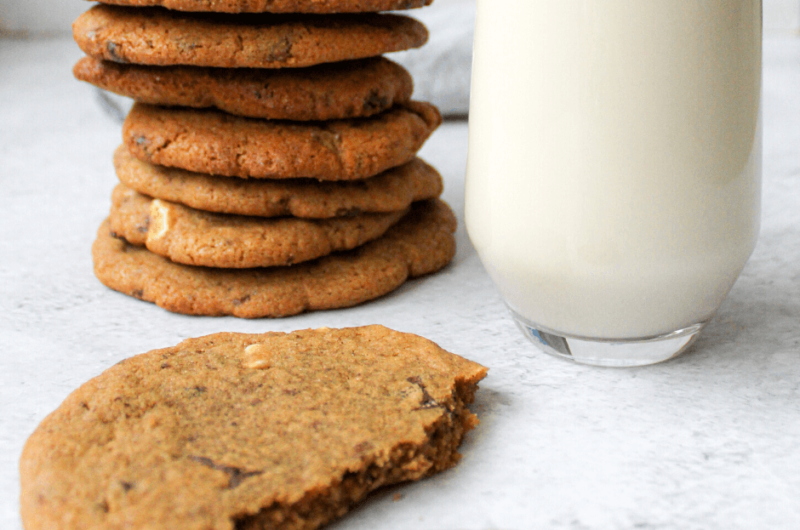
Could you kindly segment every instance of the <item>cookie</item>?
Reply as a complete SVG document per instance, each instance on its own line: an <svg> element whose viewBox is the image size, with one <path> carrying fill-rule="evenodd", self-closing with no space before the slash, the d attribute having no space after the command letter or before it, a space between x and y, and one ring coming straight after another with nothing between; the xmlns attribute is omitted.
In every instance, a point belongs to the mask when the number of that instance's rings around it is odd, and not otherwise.
<svg viewBox="0 0 800 530"><path fill-rule="evenodd" d="M202 12L251 13L271 12L276 13L316 13L320 14L333 13L369 12L410 9L422 7L431 4L433 0L314 0L302 2L295 0L179 0L100 0L106 4L141 7L154 6L161 6L172 10Z"/></svg>
<svg viewBox="0 0 800 530"><path fill-rule="evenodd" d="M377 326L359 328L304 330L286 334L276 332L261 334L221 333L184 341L177 345L128 358L81 386L38 426L26 443L20 460L22 517L26 530L143 529L155 530L314 529L344 513L378 487L421 478L454 466L460 458L457 450L465 434L479 422L467 408L487 370L483 366L445 351L427 339Z"/></svg>
<svg viewBox="0 0 800 530"><path fill-rule="evenodd" d="M151 197L184 204L196 209L213 212L266 217L291 216L306 218L326 218L358 214L365 212L392 212L406 209L412 202L438 197L443 189L442 179L438 172L419 158L370 178L356 181L324 182L308 179L259 180L218 177L150 164L139 160L131 155L125 146L120 146L115 152L114 163L119 180L128 187Z"/></svg>
<svg viewBox="0 0 800 530"><path fill-rule="evenodd" d="M376 58L291 69L228 69L181 66L158 67L116 63L85 56L73 68L74 77L99 87L144 103L199 108L214 107L231 114L256 118L299 120L326 120L370 116L410 99L413 89L413 79L403 67L385 58Z"/></svg>
<svg viewBox="0 0 800 530"><path fill-rule="evenodd" d="M144 245L152 252L178 263L225 268L246 268L290 265L324 256L336 251L352 249L378 237L399 221L406 211L371 214L325 219L304 219L292 217L266 218L209 213L166 201L151 199L119 184L113 191L111 212L109 218L111 230L132 244Z"/></svg>
<svg viewBox="0 0 800 530"><path fill-rule="evenodd" d="M161 107L136 103L128 114L123 127L123 141L133 155L147 162L214 175L259 178L287 178L308 177L323 180L350 180L366 178L411 161L425 141L441 122L441 116L434 105L413 101L372 117L311 123L261 120L233 116L219 111Z"/></svg>
<svg viewBox="0 0 800 530"><path fill-rule="evenodd" d="M87 55L116 62L152 65L185 65L233 68L271 68L298 67L370 57L421 46L427 41L428 33L423 24L409 17L386 14L316 15L245 15L185 13L158 8L133 8L103 5L97 5L80 16L73 25L73 38Z"/></svg>
<svg viewBox="0 0 800 530"><path fill-rule="evenodd" d="M437 199L414 204L409 213L382 237L348 252L338 253L294 266L234 270L199 267L178 264L112 236L107 222L101 226L92 249L95 275L109 288L156 304L173 312L198 315L232 315L244 318L283 317L307 311L348 307L379 297L397 288L410 277L416 277L441 269L451 260L455 252L455 217L445 203Z"/></svg>

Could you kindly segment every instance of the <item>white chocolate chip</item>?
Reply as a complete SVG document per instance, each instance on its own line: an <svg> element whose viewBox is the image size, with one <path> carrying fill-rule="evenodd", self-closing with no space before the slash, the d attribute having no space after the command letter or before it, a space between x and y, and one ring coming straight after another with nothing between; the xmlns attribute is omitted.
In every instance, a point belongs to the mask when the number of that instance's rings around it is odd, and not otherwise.
<svg viewBox="0 0 800 530"><path fill-rule="evenodd" d="M270 367L270 362L266 359L255 359L246 362L244 366L249 369L265 369Z"/></svg>
<svg viewBox="0 0 800 530"><path fill-rule="evenodd" d="M244 351L246 355L254 355L258 354L261 350L262 348L262 344L252 344L248 346L247 346Z"/></svg>
<svg viewBox="0 0 800 530"><path fill-rule="evenodd" d="M167 233L170 227L170 212L171 210L167 204L158 199L155 199L151 202L149 216L150 214L150 229L148 233L148 240L154 240L163 238Z"/></svg>
<svg viewBox="0 0 800 530"><path fill-rule="evenodd" d="M244 351L246 358L244 364L245 367L251 369L265 369L271 367L270 356L271 350L267 344L259 343L247 346Z"/></svg>

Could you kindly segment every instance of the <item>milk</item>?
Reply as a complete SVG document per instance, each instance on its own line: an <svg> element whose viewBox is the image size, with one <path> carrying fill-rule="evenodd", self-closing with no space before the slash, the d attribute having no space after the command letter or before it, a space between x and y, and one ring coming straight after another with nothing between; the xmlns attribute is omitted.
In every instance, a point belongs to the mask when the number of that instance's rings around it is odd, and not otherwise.
<svg viewBox="0 0 800 530"><path fill-rule="evenodd" d="M471 97L465 215L471 241L508 305L524 319L560 334L601 339L635 339L669 333L709 319L723 301L754 248L759 228L761 133L760 115L761 7L760 0L478 0Z"/></svg>

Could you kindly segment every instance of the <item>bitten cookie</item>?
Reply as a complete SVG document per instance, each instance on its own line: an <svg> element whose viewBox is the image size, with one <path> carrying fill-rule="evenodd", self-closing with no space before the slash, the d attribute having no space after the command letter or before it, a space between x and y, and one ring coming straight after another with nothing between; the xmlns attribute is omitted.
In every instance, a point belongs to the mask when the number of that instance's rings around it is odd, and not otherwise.
<svg viewBox="0 0 800 530"><path fill-rule="evenodd" d="M121 64L85 56L73 68L74 77L110 91L148 104L199 108L214 107L231 114L256 118L299 120L326 120L370 116L410 99L413 89L413 79L403 67L385 58L377 58L292 69L206 68L186 66L174 66L164 67Z"/></svg>
<svg viewBox="0 0 800 530"><path fill-rule="evenodd" d="M146 529L151 530L314 529L344 513L378 487L421 478L454 466L460 458L457 450L466 432L479 422L467 408L487 370L483 366L447 352L425 339L375 325L361 328L304 330L291 333L242 334L217 333L126 359L80 387L38 426L26 443L20 461L22 517L26 530Z"/></svg>
<svg viewBox="0 0 800 530"><path fill-rule="evenodd" d="M388 170L374 177L356 181L324 182L308 179L259 180L218 177L143 162L132 156L124 145L115 151L114 162L118 178L126 186L151 197L179 203L204 211L265 217L288 216L307 218L325 218L351 215L367 212L392 212L406 209L412 202L438 197L443 189L442 178L434 168L417 158L406 164Z"/></svg>
<svg viewBox="0 0 800 530"><path fill-rule="evenodd" d="M152 65L184 65L232 68L271 68L298 67L370 57L421 46L427 41L428 33L423 24L409 17L385 14L321 15L234 15L187 13L157 8L137 8L97 5L80 16L73 24L73 36L78 45L87 55L116 62Z"/></svg>
<svg viewBox="0 0 800 530"><path fill-rule="evenodd" d="M262 12L283 13L320 13L371 12L410 9L430 5L433 0L315 0L299 2L296 0L138 0L101 0L102 3L137 7L160 6L170 9L184 11L242 13L258 13Z"/></svg>
<svg viewBox="0 0 800 530"><path fill-rule="evenodd" d="M119 184L112 193L112 206L109 218L111 230L134 245L145 245L150 251L178 263L225 268L246 268L290 265L328 255L332 252L352 249L378 237L400 220L406 211L311 220L292 217L268 218L218 214L206 212L166 201L151 199Z"/></svg>
<svg viewBox="0 0 800 530"><path fill-rule="evenodd" d="M123 139L130 152L140 160L196 172L226 176L261 178L287 178L308 177L323 180L350 180L366 178L411 161L428 137L442 122L437 108L427 103L412 101L370 118L304 123L260 120L237 117L218 111L160 107L136 103L128 114L123 127Z"/></svg>
<svg viewBox="0 0 800 530"><path fill-rule="evenodd" d="M350 307L381 296L397 288L409 278L431 273L444 267L455 254L456 218L445 203L437 199L415 204L407 215L381 237L351 251L333 254L316 260L289 267L229 270L200 267L177 264L112 236L107 222L100 227L92 249L95 275L110 288L158 305L173 312L198 315L232 315L245 318L280 317L297 314L303 311Z"/></svg>

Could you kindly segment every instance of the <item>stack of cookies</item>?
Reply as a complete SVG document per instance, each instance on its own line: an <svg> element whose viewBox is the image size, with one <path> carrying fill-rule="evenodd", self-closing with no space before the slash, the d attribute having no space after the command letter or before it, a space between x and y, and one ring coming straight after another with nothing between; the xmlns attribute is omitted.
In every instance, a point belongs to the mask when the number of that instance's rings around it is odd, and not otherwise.
<svg viewBox="0 0 800 530"><path fill-rule="evenodd" d="M80 16L73 26L75 39L87 55L74 66L76 78L136 100L123 126L123 142L113 157L120 183L114 191L110 217L100 228L93 249L96 276L108 287L183 314L286 317L307 310L347 307L383 295L412 277L433 272L447 264L455 253L455 217L440 199L442 177L415 154L442 120L435 106L410 100L413 83L407 71L380 55L424 45L428 30L413 18L376 11L421 7L431 0L107 0Z"/></svg>

